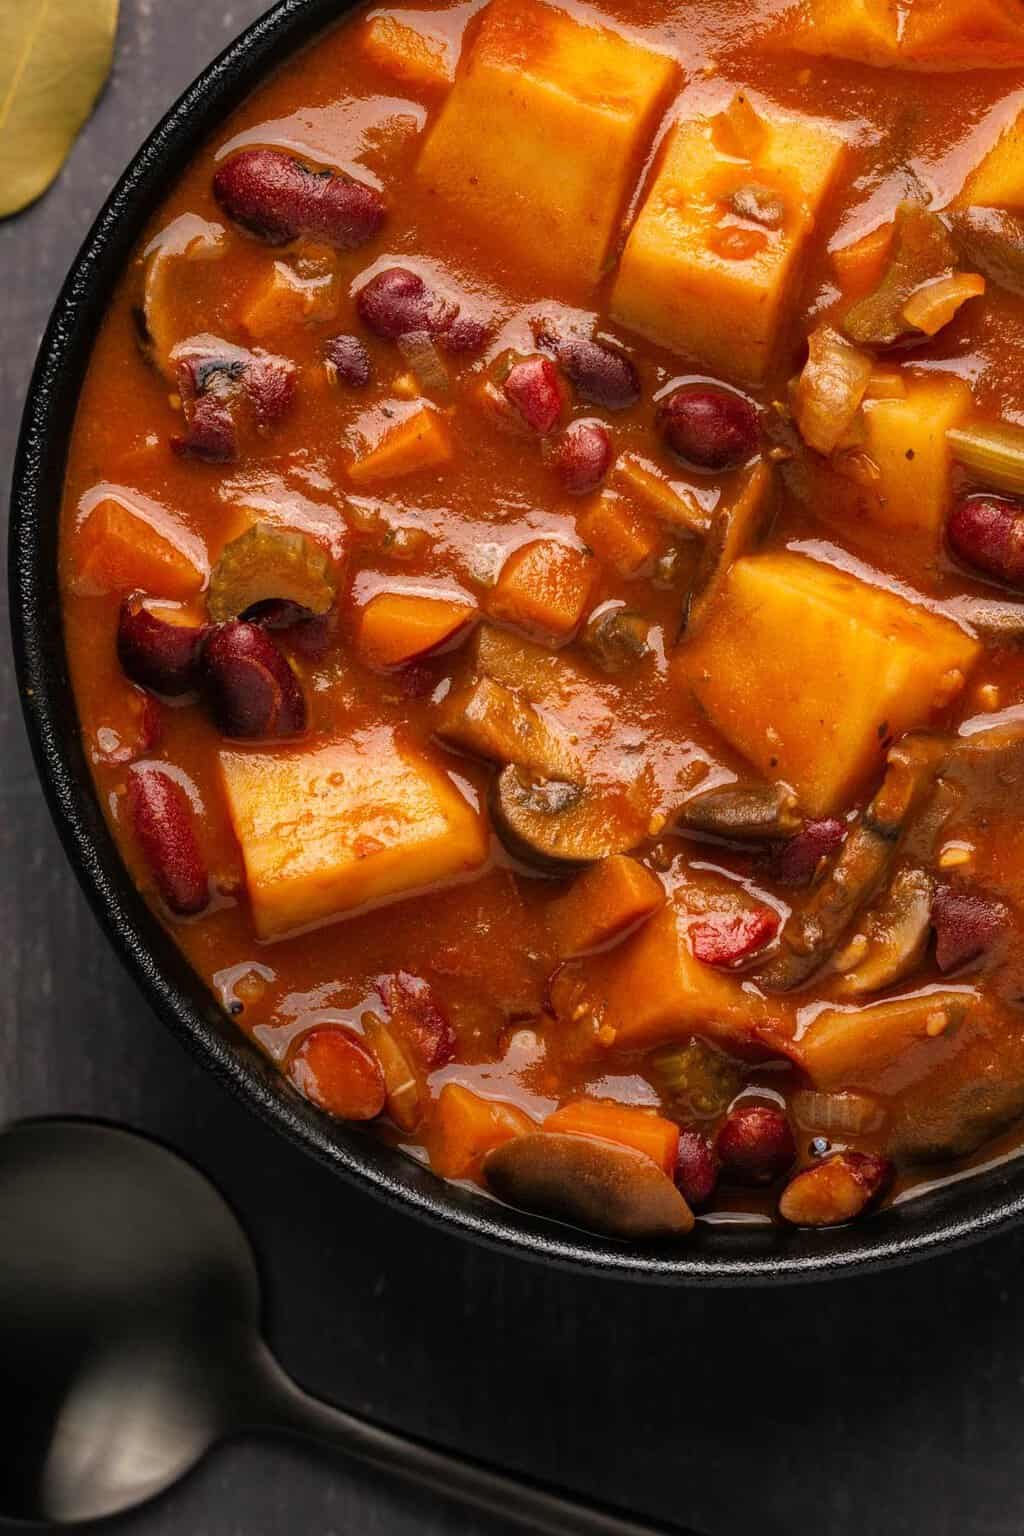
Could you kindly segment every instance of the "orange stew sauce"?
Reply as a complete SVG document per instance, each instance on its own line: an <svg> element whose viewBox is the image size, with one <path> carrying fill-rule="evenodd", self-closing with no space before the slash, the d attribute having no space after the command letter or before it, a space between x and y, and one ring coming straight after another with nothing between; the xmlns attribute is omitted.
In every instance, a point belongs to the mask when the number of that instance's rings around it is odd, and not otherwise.
<svg viewBox="0 0 1024 1536"><path fill-rule="evenodd" d="M448 1177L476 1181L499 1198L620 1237L679 1237L700 1216L830 1226L1015 1143L1010 1128L1024 1107L1023 843L1018 812L1024 750L1024 91L1024 25L1010 6L912 0L888 21L850 0L755 0L496 1L354 12L262 86L204 147L151 223L99 332L74 431L63 514L61 585L73 684L98 794L138 886L236 1023L323 1112L373 1125Z"/></svg>

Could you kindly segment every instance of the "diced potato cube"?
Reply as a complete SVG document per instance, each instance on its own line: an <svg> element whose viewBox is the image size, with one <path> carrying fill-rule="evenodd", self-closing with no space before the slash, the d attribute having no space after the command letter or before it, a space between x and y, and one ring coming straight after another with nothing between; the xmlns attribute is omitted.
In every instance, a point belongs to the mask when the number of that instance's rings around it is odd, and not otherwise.
<svg viewBox="0 0 1024 1536"><path fill-rule="evenodd" d="M362 36L362 47L367 58L403 84L424 89L442 90L448 87L454 78L454 66L450 48L445 39L409 25L394 15L385 13L372 16L366 23Z"/></svg>
<svg viewBox="0 0 1024 1536"><path fill-rule="evenodd" d="M908 380L905 397L868 399L864 404L865 450L880 471L878 508L872 511L872 518L887 527L924 532L937 545L943 529L950 502L952 459L945 435L948 428L960 425L973 402L970 389L961 379L930 376L922 380Z"/></svg>
<svg viewBox="0 0 1024 1536"><path fill-rule="evenodd" d="M917 1045L932 1045L954 1032L967 1014L972 998L971 992L947 991L937 988L905 998L889 998L861 1007L827 1009L817 1015L793 1051L817 1088L827 1092L848 1088L876 1088L885 1071Z"/></svg>
<svg viewBox="0 0 1024 1536"><path fill-rule="evenodd" d="M854 59L884 67L898 62L898 30L900 14L889 0L809 0L797 10L795 26L785 29L787 42L800 51L833 57Z"/></svg>
<svg viewBox="0 0 1024 1536"><path fill-rule="evenodd" d="M152 516L111 497L97 502L76 530L72 542L70 586L75 593L92 596L139 590L171 599L182 599L194 595L202 586L209 568L201 542L164 509L157 509Z"/></svg>
<svg viewBox="0 0 1024 1536"><path fill-rule="evenodd" d="M536 1123L522 1110L509 1102L484 1097L458 1083L448 1082L443 1087L438 1099L434 1125L428 1137L428 1147L432 1169L444 1178L468 1178L476 1175L486 1154L510 1139L536 1130Z"/></svg>
<svg viewBox="0 0 1024 1536"><path fill-rule="evenodd" d="M361 659L371 666L385 670L402 666L455 640L465 633L476 611L472 602L419 593L397 592L379 592L362 608L358 624L357 646Z"/></svg>
<svg viewBox="0 0 1024 1536"><path fill-rule="evenodd" d="M441 416L429 407L421 406L389 429L375 447L349 465L349 478L354 484L359 485L397 478L447 465L454 455L449 430Z"/></svg>
<svg viewBox="0 0 1024 1536"><path fill-rule="evenodd" d="M809 236L844 156L844 143L822 124L762 112L764 135L752 158L737 158L730 134L728 151L721 142L727 115L677 124L668 140L658 173L629 236L612 293L612 316L637 332L734 379L754 384L763 380L796 290L795 275ZM746 187L754 187L779 204L777 223L750 221L733 200Z"/></svg>
<svg viewBox="0 0 1024 1536"><path fill-rule="evenodd" d="M675 665L677 678L691 689L720 732L768 778L791 784L805 812L819 817L846 806L863 783L882 766L887 741L928 722L932 712L956 696L979 653L979 645L952 623L881 588L870 586L849 574L792 552L745 556L732 566L719 598L698 635L681 646Z"/></svg>
<svg viewBox="0 0 1024 1536"><path fill-rule="evenodd" d="M597 573L595 559L581 550L553 539L539 539L517 549L506 559L495 585L488 595L486 604L489 615L540 639L556 643L569 639L585 618L592 599Z"/></svg>
<svg viewBox="0 0 1024 1536"><path fill-rule="evenodd" d="M627 580L646 574L663 546L663 540L658 528L651 518L632 507L614 492L603 492L577 519L577 532L601 562Z"/></svg>
<svg viewBox="0 0 1024 1536"><path fill-rule="evenodd" d="M1013 0L979 0L968 7L963 0L909 0L898 8L888 0L805 0L796 13L796 24L786 30L786 40L800 51L854 60L880 67L948 69L1006 66L1024 62L1024 23Z"/></svg>
<svg viewBox="0 0 1024 1536"><path fill-rule="evenodd" d="M969 175L962 190L956 199L957 204L1015 208L1024 208L1024 110L1020 110L1009 122L1004 121L995 142L978 165Z"/></svg>
<svg viewBox="0 0 1024 1536"><path fill-rule="evenodd" d="M617 854L606 857L577 877L569 891L552 903L546 917L560 957L567 958L598 948L627 933L649 917L664 903L665 895L661 882L639 862L625 855Z"/></svg>
<svg viewBox="0 0 1024 1536"><path fill-rule="evenodd" d="M435 731L439 740L464 752L503 764L514 763L542 776L575 781L582 773L579 760L566 739L528 702L512 689L485 675L468 687L454 690L447 695L439 710Z"/></svg>
<svg viewBox="0 0 1024 1536"><path fill-rule="evenodd" d="M279 260L274 262L269 273L262 277L241 313L242 323L253 340L260 341L278 336L282 332L306 323L330 319L336 310L335 281L333 273L327 272L314 276L303 276L289 263Z"/></svg>
<svg viewBox="0 0 1024 1536"><path fill-rule="evenodd" d="M595 284L610 253L622 212L649 147L660 112L678 73L672 58L645 49L610 30L574 18L536 0L492 0L483 13L476 37L423 151L418 170L424 185L455 209L460 223L497 243L507 258L576 288Z"/></svg>
<svg viewBox="0 0 1024 1536"><path fill-rule="evenodd" d="M483 863L489 848L481 815L469 805L445 773L401 742L389 727L378 727L320 748L301 751L221 751L218 759L231 822L241 847L256 931L267 940L461 875Z"/></svg>
<svg viewBox="0 0 1024 1536"><path fill-rule="evenodd" d="M615 485L636 503L651 512L656 519L681 533L700 538L706 533L709 523L708 515L695 496L683 487L673 486L653 465L634 454L624 454L617 459L613 473Z"/></svg>
<svg viewBox="0 0 1024 1536"><path fill-rule="evenodd" d="M614 948L562 966L551 986L551 999L558 1019L566 1024L589 1016L599 1028L600 1038L620 1048L641 1049L696 1032L728 1044L750 1044L759 1012L759 998L745 992L738 977L714 969L693 958L687 932L696 915L687 905L686 888L681 890L630 938Z"/></svg>

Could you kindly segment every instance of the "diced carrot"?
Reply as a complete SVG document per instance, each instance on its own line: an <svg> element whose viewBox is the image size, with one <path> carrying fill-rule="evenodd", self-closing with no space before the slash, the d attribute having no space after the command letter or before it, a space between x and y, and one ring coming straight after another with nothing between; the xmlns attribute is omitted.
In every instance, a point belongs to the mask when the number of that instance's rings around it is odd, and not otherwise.
<svg viewBox="0 0 1024 1536"><path fill-rule="evenodd" d="M448 51L441 40L421 33L390 15L377 15L370 19L364 30L362 40L364 53L375 64L402 82L424 88L442 89L450 85L454 77L454 71Z"/></svg>
<svg viewBox="0 0 1024 1536"><path fill-rule="evenodd" d="M330 319L336 310L334 274L328 269L310 276L303 276L286 262L275 261L268 274L263 274L250 295L240 317L243 325L251 338L261 341L304 323Z"/></svg>
<svg viewBox="0 0 1024 1536"><path fill-rule="evenodd" d="M364 1032L382 1070L387 1095L386 1110L390 1117L400 1129L409 1132L414 1131L422 1119L426 1098L426 1091L407 1055L391 1029L372 1014L367 1014L363 1020Z"/></svg>
<svg viewBox="0 0 1024 1536"><path fill-rule="evenodd" d="M450 642L467 630L476 610L471 602L407 592L382 592L372 598L362 610L358 630L357 645L361 658L369 666L384 669L400 667Z"/></svg>
<svg viewBox="0 0 1024 1536"><path fill-rule="evenodd" d="M594 1137L632 1147L646 1154L671 1178L674 1171L678 1153L679 1129L675 1123L644 1108L606 1101L579 1099L565 1105L547 1117L541 1128L546 1132L557 1132Z"/></svg>
<svg viewBox="0 0 1024 1536"><path fill-rule="evenodd" d="M485 1155L494 1148L513 1138L536 1130L536 1124L526 1113L508 1102L488 1099L457 1083L447 1083L442 1089L437 1104L435 1120L429 1146L431 1167L444 1178L471 1178L478 1170Z"/></svg>
<svg viewBox="0 0 1024 1536"><path fill-rule="evenodd" d="M420 407L388 430L375 448L349 466L349 478L358 485L381 480L397 478L447 465L453 457L453 448L448 428L438 413L427 407Z"/></svg>
<svg viewBox="0 0 1024 1536"><path fill-rule="evenodd" d="M560 957L569 958L590 951L633 929L664 902L665 896L661 882L640 863L626 855L617 854L606 857L579 876L567 893L552 903L546 917Z"/></svg>
<svg viewBox="0 0 1024 1536"><path fill-rule="evenodd" d="M870 291L879 281L892 244L894 225L888 222L854 242L831 253L833 267L844 295L849 298L858 297Z"/></svg>
<svg viewBox="0 0 1024 1536"><path fill-rule="evenodd" d="M72 589L83 596L140 590L173 599L190 597L201 588L205 573L198 562L199 550L193 555L189 547L197 542L183 529L179 536L168 513L166 534L160 531L148 519L111 497L98 502L77 531L74 543Z"/></svg>
<svg viewBox="0 0 1024 1536"><path fill-rule="evenodd" d="M632 507L614 493L604 493L577 518L577 531L586 544L592 548L600 561L626 579L642 575L662 549L662 537L653 519Z"/></svg>
<svg viewBox="0 0 1024 1536"><path fill-rule="evenodd" d="M709 521L707 514L692 493L681 494L651 465L631 454L624 454L617 459L614 472L614 479L617 486L655 516L661 522L686 534L701 537L707 532Z"/></svg>
<svg viewBox="0 0 1024 1536"><path fill-rule="evenodd" d="M568 639L582 623L590 605L597 573L594 558L575 547L550 539L539 539L514 551L505 562L495 586L488 596L487 607L490 615L540 639L557 642Z"/></svg>

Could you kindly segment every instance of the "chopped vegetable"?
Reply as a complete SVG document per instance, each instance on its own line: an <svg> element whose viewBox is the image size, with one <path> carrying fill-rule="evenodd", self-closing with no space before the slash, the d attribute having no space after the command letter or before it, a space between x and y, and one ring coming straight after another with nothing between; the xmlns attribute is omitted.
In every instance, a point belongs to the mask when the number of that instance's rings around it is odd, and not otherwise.
<svg viewBox="0 0 1024 1536"><path fill-rule="evenodd" d="M536 1133L536 1122L515 1105L501 1100L486 1098L457 1083L449 1082L441 1090L429 1142L431 1167L444 1178L469 1178L478 1176L485 1158L496 1149L515 1139Z"/></svg>
<svg viewBox="0 0 1024 1536"><path fill-rule="evenodd" d="M74 533L76 554L73 589L81 595L97 596L106 593L130 593L139 589L171 599L189 598L197 593L206 578L205 551L172 514L163 509L139 510L109 496L97 502Z"/></svg>
<svg viewBox="0 0 1024 1536"><path fill-rule="evenodd" d="M404 334L398 338L397 345L408 367L414 375L423 391L436 397L444 398L450 393L451 382L447 368L429 331L419 330Z"/></svg>
<svg viewBox="0 0 1024 1536"><path fill-rule="evenodd" d="M896 874L880 902L867 911L860 931L847 942L834 963L842 975L838 990L844 997L879 991L903 979L917 967L924 953L930 935L933 883L929 875L921 869L905 868Z"/></svg>
<svg viewBox="0 0 1024 1536"><path fill-rule="evenodd" d="M569 891L548 908L547 921L559 955L566 958L596 949L624 936L638 926L663 904L666 895L660 880L637 861L620 854L613 854L603 859L577 877Z"/></svg>
<svg viewBox="0 0 1024 1536"><path fill-rule="evenodd" d="M256 604L275 599L291 602L313 614L324 614L335 601L336 585L327 554L306 534L257 523L225 546L211 573L206 605L211 618L218 623L240 616Z"/></svg>
<svg viewBox="0 0 1024 1536"><path fill-rule="evenodd" d="M1020 495L1024 494L1024 427L1007 423L989 425L982 424L948 429L946 436L955 459L971 472L984 484Z"/></svg>
<svg viewBox="0 0 1024 1536"><path fill-rule="evenodd" d="M739 842L757 841L787 837L796 832L802 823L795 796L787 786L741 782L722 786L698 794L686 801L676 817L676 826L683 831Z"/></svg>
<svg viewBox="0 0 1024 1536"><path fill-rule="evenodd" d="M592 614L585 627L580 642L589 659L604 673L614 676L632 670L651 654L648 639L650 627L647 620L639 613L621 606L602 607Z"/></svg>
<svg viewBox="0 0 1024 1536"><path fill-rule="evenodd" d="M377 1059L362 1040L350 1029L334 1025L318 1027L306 1033L288 1058L287 1073L291 1082L310 1101L329 1113L346 1120L362 1121L376 1118L384 1109L387 1097L384 1077Z"/></svg>
<svg viewBox="0 0 1024 1536"><path fill-rule="evenodd" d="M646 835L646 822L628 802L597 794L576 783L533 777L523 768L510 763L492 784L490 806L495 829L508 851L525 862L553 874L633 849Z"/></svg>
<svg viewBox="0 0 1024 1536"><path fill-rule="evenodd" d="M687 600L684 622L686 637L692 637L702 627L721 595L733 563L756 545L773 512L773 474L771 464L760 459L747 474L734 498L718 509L712 516Z"/></svg>
<svg viewBox="0 0 1024 1536"><path fill-rule="evenodd" d="M634 508L614 491L604 491L577 519L576 525L579 536L603 564L627 580L648 575L664 545L662 533L652 518Z"/></svg>
<svg viewBox="0 0 1024 1536"><path fill-rule="evenodd" d="M226 231L222 226L186 212L176 218L151 241L144 254L142 304L136 315L143 348L156 367L168 377L172 376L171 354L176 344L183 339L176 318L184 263L204 263L223 258L226 248Z"/></svg>
<svg viewBox="0 0 1024 1536"><path fill-rule="evenodd" d="M484 1180L498 1197L528 1210L617 1238L653 1239L685 1236L693 1228L694 1216L677 1188L646 1154L629 1147L589 1137L542 1131L511 1140L485 1157Z"/></svg>
<svg viewBox="0 0 1024 1536"><path fill-rule="evenodd" d="M908 997L896 997L858 1007L827 1009L817 1015L797 1045L798 1058L816 1087L823 1090L876 1087L882 1074L913 1045L932 1046L963 1023L973 1000L971 993L930 988Z"/></svg>
<svg viewBox="0 0 1024 1536"><path fill-rule="evenodd" d="M415 1131L420 1124L426 1111L428 1095L408 1056L390 1028L373 1014L367 1013L363 1020L364 1032L382 1071L386 1093L386 1111L399 1129L408 1133Z"/></svg>
<svg viewBox="0 0 1024 1536"><path fill-rule="evenodd" d="M947 277L939 278L918 288L903 307L903 317L911 328L932 336L950 322L964 303L985 293L986 285L984 277L976 273L956 272Z"/></svg>
<svg viewBox="0 0 1024 1536"><path fill-rule="evenodd" d="M671 1044L655 1050L647 1061L651 1080L665 1101L677 1112L689 1118L716 1119L725 1112L743 1085L743 1070L740 1064L696 1034L684 1044Z"/></svg>
<svg viewBox="0 0 1024 1536"><path fill-rule="evenodd" d="M967 261L995 285L1014 295L1024 296L1024 216L1018 211L1003 208L970 206L951 210L944 216L963 259Z"/></svg>
<svg viewBox="0 0 1024 1536"><path fill-rule="evenodd" d="M523 545L508 556L485 603L492 617L509 624L544 642L557 644L570 638L584 621L591 602L597 571L593 557L577 547L551 539L539 539Z"/></svg>
<svg viewBox="0 0 1024 1536"><path fill-rule="evenodd" d="M356 644L362 660L371 666L383 670L398 668L443 648L448 649L466 637L477 609L472 602L414 592L387 591L376 594L360 612Z"/></svg>
<svg viewBox="0 0 1024 1536"><path fill-rule="evenodd" d="M368 59L399 81L414 88L435 91L446 89L454 78L454 69L447 40L414 27L392 14L382 13L369 18L362 32L362 48ZM426 21L421 12L417 19Z"/></svg>
<svg viewBox="0 0 1024 1536"><path fill-rule="evenodd" d="M692 537L702 537L708 528L708 515L695 496L673 486L651 466L633 454L619 455L615 466L614 479L667 526Z"/></svg>
<svg viewBox="0 0 1024 1536"><path fill-rule="evenodd" d="M834 1154L798 1174L785 1189L779 1203L779 1214L793 1225L815 1227L839 1225L853 1219L882 1194L893 1176L893 1166L888 1160L869 1154L848 1151Z"/></svg>
<svg viewBox="0 0 1024 1536"><path fill-rule="evenodd" d="M679 1143L679 1129L676 1124L646 1109L604 1100L577 1099L565 1105L547 1117L542 1126L543 1131L592 1137L633 1148L647 1155L669 1178L674 1175Z"/></svg>
<svg viewBox="0 0 1024 1536"><path fill-rule="evenodd" d="M794 1115L801 1128L810 1132L820 1132L830 1136L862 1136L879 1130L885 1119L885 1112L880 1101L871 1095L851 1092L824 1092L800 1089L794 1094L792 1104Z"/></svg>
<svg viewBox="0 0 1024 1536"><path fill-rule="evenodd" d="M828 456L836 449L853 423L872 376L874 361L871 355L853 346L829 325L818 325L808 338L809 356L797 382L793 396L793 415L805 442L818 452Z"/></svg>
<svg viewBox="0 0 1024 1536"><path fill-rule="evenodd" d="M349 479L358 486L444 468L453 458L453 448L448 428L441 416L430 407L422 406L388 429L371 451L353 461L349 467Z"/></svg>
<svg viewBox="0 0 1024 1536"><path fill-rule="evenodd" d="M562 733L516 693L486 675L467 687L451 691L440 706L434 732L445 744L501 764L512 764L552 779L561 778L574 783L582 776L578 757Z"/></svg>
<svg viewBox="0 0 1024 1536"><path fill-rule="evenodd" d="M843 330L850 340L862 346L890 346L913 329L903 313L907 301L926 284L951 274L956 265L957 252L942 219L917 202L902 202L896 209L892 246L881 281L873 291L853 304L843 319Z"/></svg>

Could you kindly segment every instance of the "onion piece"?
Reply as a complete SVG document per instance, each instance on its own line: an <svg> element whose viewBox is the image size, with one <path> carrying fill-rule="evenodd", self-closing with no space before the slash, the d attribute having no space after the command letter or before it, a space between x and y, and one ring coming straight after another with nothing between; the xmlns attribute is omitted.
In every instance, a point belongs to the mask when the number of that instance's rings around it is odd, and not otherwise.
<svg viewBox="0 0 1024 1536"><path fill-rule="evenodd" d="M884 1122L885 1112L878 1100L867 1094L849 1091L826 1093L815 1090L799 1090L794 1094L791 1102L794 1116L799 1126L808 1132L856 1136L878 1130Z"/></svg>
<svg viewBox="0 0 1024 1536"><path fill-rule="evenodd" d="M804 441L812 448L828 456L835 450L853 422L874 372L874 363L871 355L852 345L828 325L820 325L808 337L809 356L793 392L793 414Z"/></svg>
<svg viewBox="0 0 1024 1536"><path fill-rule="evenodd" d="M984 294L986 289L985 278L978 273L956 272L951 275L925 284L910 297L903 308L903 316L909 326L932 337L953 319L960 307L970 299Z"/></svg>
<svg viewBox="0 0 1024 1536"><path fill-rule="evenodd" d="M1024 427L1006 423L947 429L946 438L955 459L974 474L982 483L1017 494L1024 494Z"/></svg>
<svg viewBox="0 0 1024 1536"><path fill-rule="evenodd" d="M425 331L414 331L401 336L396 340L399 350L424 391L431 391L445 396L450 391L450 379L447 369L438 349L429 333Z"/></svg>

